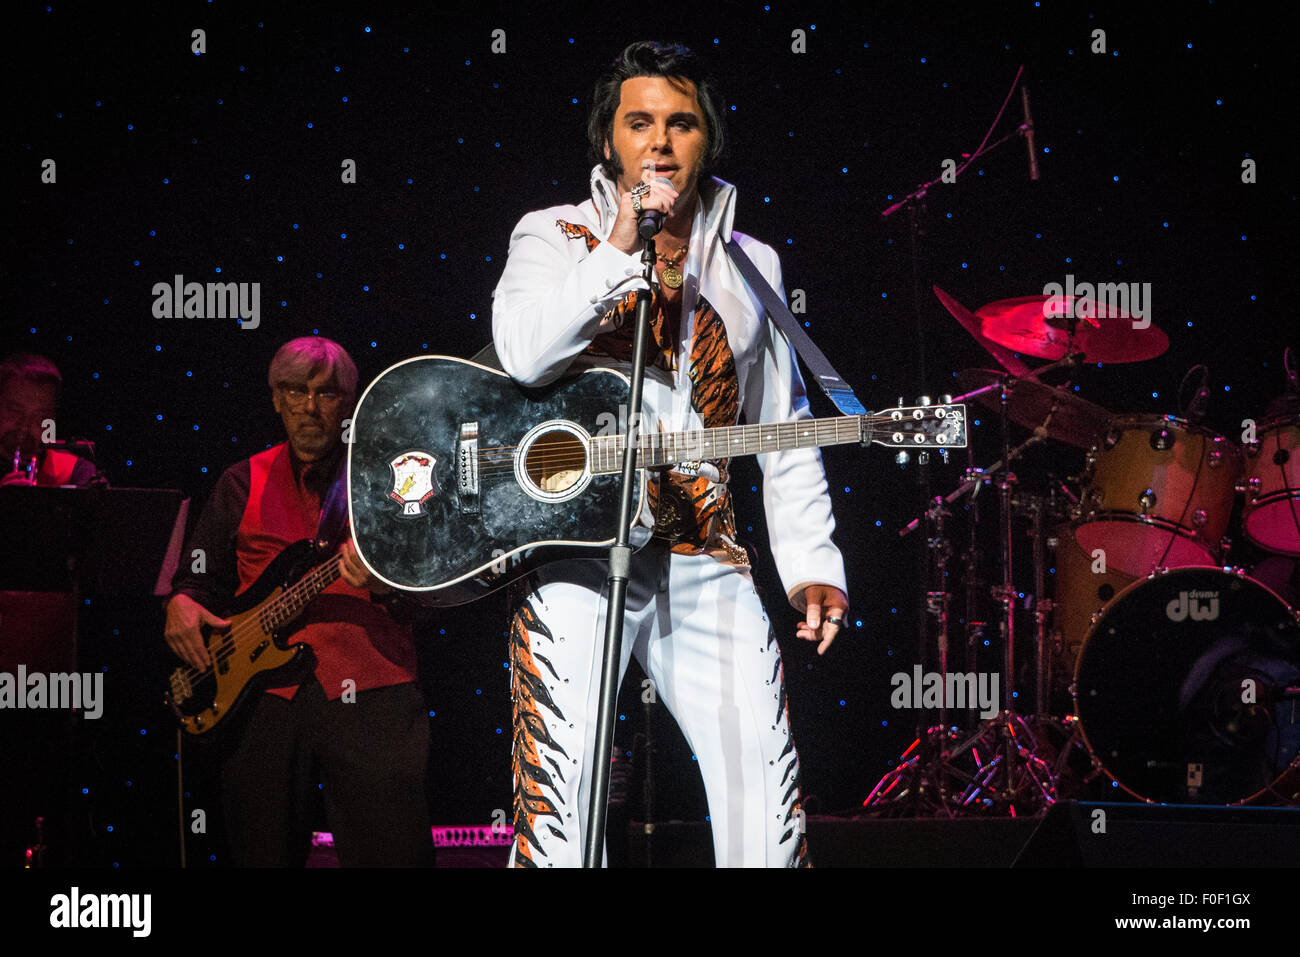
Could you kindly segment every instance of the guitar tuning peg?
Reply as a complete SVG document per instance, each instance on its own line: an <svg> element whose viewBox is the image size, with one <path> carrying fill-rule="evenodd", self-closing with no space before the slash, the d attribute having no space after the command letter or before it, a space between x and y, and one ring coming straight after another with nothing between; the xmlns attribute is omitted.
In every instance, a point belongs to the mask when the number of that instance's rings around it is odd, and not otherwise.
<svg viewBox="0 0 1300 957"><path fill-rule="evenodd" d="M948 464L949 454L949 450L946 448L942 448L939 452L943 464Z"/></svg>
<svg viewBox="0 0 1300 957"><path fill-rule="evenodd" d="M944 405L948 405L952 404L952 395L947 393L940 395L940 403Z"/></svg>
<svg viewBox="0 0 1300 957"><path fill-rule="evenodd" d="M906 451L899 451L895 457L895 461L900 469L905 469L910 459L910 454Z"/></svg>
<svg viewBox="0 0 1300 957"><path fill-rule="evenodd" d="M918 398L918 406L926 407L930 406L932 403L931 397L927 395L923 395Z"/></svg>
<svg viewBox="0 0 1300 957"><path fill-rule="evenodd" d="M904 397L900 395L898 398L897 405L900 408L904 407Z"/></svg>

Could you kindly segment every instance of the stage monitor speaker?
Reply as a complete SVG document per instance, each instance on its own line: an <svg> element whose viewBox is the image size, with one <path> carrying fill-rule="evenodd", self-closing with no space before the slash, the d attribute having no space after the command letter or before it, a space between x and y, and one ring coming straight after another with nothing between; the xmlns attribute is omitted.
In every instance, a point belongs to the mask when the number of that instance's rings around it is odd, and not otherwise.
<svg viewBox="0 0 1300 957"><path fill-rule="evenodd" d="M1300 865L1300 809L1190 805L1160 805L1072 801L1053 804L1013 863L1013 867L1268 867Z"/></svg>

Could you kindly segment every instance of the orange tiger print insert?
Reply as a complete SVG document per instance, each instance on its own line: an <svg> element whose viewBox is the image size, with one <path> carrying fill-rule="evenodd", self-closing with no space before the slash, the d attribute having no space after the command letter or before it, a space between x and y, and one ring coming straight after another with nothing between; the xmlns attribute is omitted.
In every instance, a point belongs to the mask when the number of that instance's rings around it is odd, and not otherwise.
<svg viewBox="0 0 1300 957"><path fill-rule="evenodd" d="M566 221L557 219L556 224L568 239L584 239L588 252L593 251L600 242L587 227L570 223Z"/></svg>
<svg viewBox="0 0 1300 957"><path fill-rule="evenodd" d="M709 461L718 471L721 480L714 482L705 476L693 477L670 471L648 485L649 503L664 537L673 542L672 551L683 554L697 554L704 551L724 553L733 564L749 564L748 555L736 542L733 503L727 482L729 458ZM729 347L722 318L704 297L699 296L697 303L688 376L692 383L692 405L707 427L733 426L739 419L739 390L733 355Z"/></svg>
<svg viewBox="0 0 1300 957"><path fill-rule="evenodd" d="M629 363L632 358L635 312L641 291L631 291L606 313L601 322L601 330L585 350L584 354L606 356ZM649 340L647 351L650 365L666 371L673 371L676 367L677 324L666 317L658 296L651 290ZM601 243L587 227L557 219L557 225L568 239L583 239L589 252Z"/></svg>
<svg viewBox="0 0 1300 957"><path fill-rule="evenodd" d="M712 460L721 481L669 472L654 478L648 485L649 505L656 518L656 529L672 543L672 551L684 554L706 552L725 553L729 562L748 565L748 555L735 541L734 509L727 481L728 459ZM724 322L703 295L697 298L688 374L692 385L692 405L707 427L730 426L739 421L739 390L733 354L728 344ZM635 311L639 292L632 291L606 313L601 326L610 330L598 333L584 353L605 356L627 362L631 361ZM651 289L650 364L666 371L675 371L678 325L664 315L663 304ZM601 242L585 227L557 219L557 225L568 239L584 239L589 253ZM671 488L660 490L665 480Z"/></svg>
<svg viewBox="0 0 1300 957"><path fill-rule="evenodd" d="M532 647L536 639L553 640L551 632L539 619L529 601L524 600L514 616L510 632L513 714L512 768L514 780L513 805L516 867L537 867L533 851L546 856L538 843L536 832L545 818L553 818L560 827L546 820L544 824L554 836L566 841L560 807L564 806L553 776L564 782L561 766L548 754L542 755L539 745L567 758L566 753L550 734L542 709L547 709L559 722L565 719L546 687L539 665L543 665L558 680L549 661Z"/></svg>

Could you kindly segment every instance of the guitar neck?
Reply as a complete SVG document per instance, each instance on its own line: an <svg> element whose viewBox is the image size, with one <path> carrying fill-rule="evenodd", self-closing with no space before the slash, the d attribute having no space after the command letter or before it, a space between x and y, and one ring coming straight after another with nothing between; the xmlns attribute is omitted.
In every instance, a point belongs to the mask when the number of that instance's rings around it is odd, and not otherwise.
<svg viewBox="0 0 1300 957"><path fill-rule="evenodd" d="M861 415L767 424L741 425L671 433L644 433L638 436L638 468L653 468L689 461L729 458L807 447L855 443L862 440ZM615 472L620 469L626 441L622 434L592 438L592 471L596 473Z"/></svg>
<svg viewBox="0 0 1300 957"><path fill-rule="evenodd" d="M775 423L719 427L693 431L641 433L638 437L638 468L662 467L680 462L730 458L801 448L867 442L896 447L961 447L965 446L964 406L894 408L882 412ZM624 435L597 436L590 440L591 471L596 474L620 471L626 442Z"/></svg>
<svg viewBox="0 0 1300 957"><path fill-rule="evenodd" d="M323 563L313 568L300 579L262 607L259 611L259 618L265 630L269 633L285 626L295 619L315 597L336 581L341 576L342 554L336 554Z"/></svg>

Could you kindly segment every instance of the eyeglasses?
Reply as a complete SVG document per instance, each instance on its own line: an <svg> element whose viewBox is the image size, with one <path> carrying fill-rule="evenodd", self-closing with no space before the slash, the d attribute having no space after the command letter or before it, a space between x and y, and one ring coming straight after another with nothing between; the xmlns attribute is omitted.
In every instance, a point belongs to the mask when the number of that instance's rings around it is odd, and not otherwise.
<svg viewBox="0 0 1300 957"><path fill-rule="evenodd" d="M333 390L318 390L313 393L310 389L293 386L280 386L288 406L293 411L299 411L306 408L309 399L314 396L318 408L331 408L335 406L342 400L343 396L341 392Z"/></svg>

